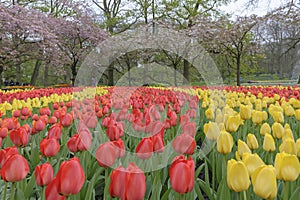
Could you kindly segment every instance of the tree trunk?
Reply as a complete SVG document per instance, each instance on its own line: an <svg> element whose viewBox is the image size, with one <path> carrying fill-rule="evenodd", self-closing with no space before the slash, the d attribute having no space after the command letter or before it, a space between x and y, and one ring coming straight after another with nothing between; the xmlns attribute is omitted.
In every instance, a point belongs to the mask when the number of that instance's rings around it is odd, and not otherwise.
<svg viewBox="0 0 300 200"><path fill-rule="evenodd" d="M74 86L76 77L77 75L76 65L74 62L71 67L72 76L71 80L72 86ZM83 83L86 84L88 83Z"/></svg>
<svg viewBox="0 0 300 200"><path fill-rule="evenodd" d="M189 84L189 73L190 63L186 60L184 60L184 64L183 75L183 83L184 85Z"/></svg>
<svg viewBox="0 0 300 200"><path fill-rule="evenodd" d="M35 85L36 83L37 78L39 74L39 70L42 63L42 61L40 60L36 60L35 67L31 78L30 85Z"/></svg>
<svg viewBox="0 0 300 200"><path fill-rule="evenodd" d="M51 63L47 62L45 65L44 74L44 87L47 87L48 85L48 81L49 73L48 75L49 68L49 64Z"/></svg>
<svg viewBox="0 0 300 200"><path fill-rule="evenodd" d="M0 86L3 86L2 73L4 70L3 71L3 66L0 66Z"/></svg>
<svg viewBox="0 0 300 200"><path fill-rule="evenodd" d="M238 53L237 58L237 72L236 70L237 76L237 86L240 86L240 65L241 57Z"/></svg>
<svg viewBox="0 0 300 200"><path fill-rule="evenodd" d="M113 63L111 63L108 68L108 84L109 86L113 86L114 84L114 76L113 69L114 71L113 67Z"/></svg>
<svg viewBox="0 0 300 200"><path fill-rule="evenodd" d="M20 64L17 64L16 67L16 81L14 82L18 83L17 82L21 83L21 69Z"/></svg>

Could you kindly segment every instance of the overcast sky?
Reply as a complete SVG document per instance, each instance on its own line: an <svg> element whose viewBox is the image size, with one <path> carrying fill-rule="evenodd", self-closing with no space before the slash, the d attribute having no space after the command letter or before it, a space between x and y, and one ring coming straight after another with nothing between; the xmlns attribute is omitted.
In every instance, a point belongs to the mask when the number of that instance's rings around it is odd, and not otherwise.
<svg viewBox="0 0 300 200"><path fill-rule="evenodd" d="M238 0L235 2L233 2L226 6L222 6L221 9L228 13L232 13L234 15L232 16L243 15L248 15L255 14L261 16L265 14L269 11L275 8L277 8L281 6L283 4L284 0L259 0L259 2L256 8L253 9L245 8L245 6L248 0Z"/></svg>

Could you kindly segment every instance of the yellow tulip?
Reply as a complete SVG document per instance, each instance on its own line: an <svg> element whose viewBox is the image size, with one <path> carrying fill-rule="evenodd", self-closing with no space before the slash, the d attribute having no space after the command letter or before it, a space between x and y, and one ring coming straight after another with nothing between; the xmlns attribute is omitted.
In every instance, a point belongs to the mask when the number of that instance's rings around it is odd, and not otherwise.
<svg viewBox="0 0 300 200"><path fill-rule="evenodd" d="M207 138L207 139L212 140L216 140L218 137L220 133L220 130L218 124L215 122L211 122L204 124L204 132Z"/></svg>
<svg viewBox="0 0 300 200"><path fill-rule="evenodd" d="M249 133L247 136L247 140L246 141L248 146L251 150L258 149L258 142L254 134Z"/></svg>
<svg viewBox="0 0 300 200"><path fill-rule="evenodd" d="M218 135L217 144L217 150L219 153L226 154L230 153L232 149L234 143L233 138L231 134L223 130L222 132L221 130L219 137Z"/></svg>
<svg viewBox="0 0 300 200"><path fill-rule="evenodd" d="M290 138L294 140L294 138L292 130L289 128L284 128L284 133L283 140L289 138Z"/></svg>
<svg viewBox="0 0 300 200"><path fill-rule="evenodd" d="M287 181L294 181L298 178L300 171L300 164L298 158L294 155L289 154L282 152L284 153L277 153L275 160L274 166L276 170L276 175L277 179Z"/></svg>
<svg viewBox="0 0 300 200"><path fill-rule="evenodd" d="M289 138L285 139L284 139L282 143L279 147L279 151L282 153L283 152L296 155L297 153L296 144L293 139Z"/></svg>
<svg viewBox="0 0 300 200"><path fill-rule="evenodd" d="M294 108L290 105L286 105L284 108L284 112L286 116L292 116L296 113L295 112Z"/></svg>
<svg viewBox="0 0 300 200"><path fill-rule="evenodd" d="M274 94L274 98L277 102L280 98L280 95L276 94Z"/></svg>
<svg viewBox="0 0 300 200"><path fill-rule="evenodd" d="M225 125L226 131L231 132L236 132L241 124L242 124L242 119L241 121L240 115L237 115L233 116L229 116L227 117Z"/></svg>
<svg viewBox="0 0 300 200"><path fill-rule="evenodd" d="M219 109L217 109L216 112L216 116L215 121L216 123L220 123L224 122L224 117L222 111Z"/></svg>
<svg viewBox="0 0 300 200"><path fill-rule="evenodd" d="M278 111L274 111L272 115L273 118L275 122L282 123L284 122L284 116L282 112Z"/></svg>
<svg viewBox="0 0 300 200"><path fill-rule="evenodd" d="M255 110L260 111L262 110L262 104L260 99L257 99L255 102Z"/></svg>
<svg viewBox="0 0 300 200"><path fill-rule="evenodd" d="M277 195L277 189L276 172L275 168L271 165L262 165L254 171L251 177L253 188L255 194L263 199L274 199Z"/></svg>
<svg viewBox="0 0 300 200"><path fill-rule="evenodd" d="M246 120L251 118L251 114L252 110L250 106L240 105L240 115L243 120Z"/></svg>
<svg viewBox="0 0 300 200"><path fill-rule="evenodd" d="M259 167L263 165L264 165L264 163L262 159L255 153L255 154L248 153L244 153L242 157L242 161L244 162L246 166L250 176L251 176L254 171Z"/></svg>
<svg viewBox="0 0 300 200"><path fill-rule="evenodd" d="M251 153L251 151L248 146L245 142L239 139L238 142L238 153L240 157L242 157L244 153Z"/></svg>
<svg viewBox="0 0 300 200"><path fill-rule="evenodd" d="M228 161L227 170L227 181L228 187L232 190L236 192L240 192L248 189L250 185L249 174L247 169L245 165L242 161L237 161L233 159L232 159Z"/></svg>
<svg viewBox="0 0 300 200"><path fill-rule="evenodd" d="M276 149L274 140L271 134L265 134L263 144L263 149L268 152L275 151L275 149Z"/></svg>
<svg viewBox="0 0 300 200"><path fill-rule="evenodd" d="M284 133L284 129L282 125L280 123L276 122L272 125L272 129L273 135L274 137L280 139L283 137Z"/></svg>
<svg viewBox="0 0 300 200"><path fill-rule="evenodd" d="M260 128L260 133L261 135L270 134L271 132L271 128L269 124L267 123L263 123Z"/></svg>
<svg viewBox="0 0 300 200"><path fill-rule="evenodd" d="M263 120L264 122L265 117L263 112L262 111L258 111L254 110L252 113L252 122L257 125L257 124L261 124L262 122Z"/></svg>
<svg viewBox="0 0 300 200"><path fill-rule="evenodd" d="M296 142L297 156L300 157L300 139L299 137L296 141Z"/></svg>
<svg viewBox="0 0 300 200"><path fill-rule="evenodd" d="M297 109L294 114L297 120L300 121L300 109Z"/></svg>
<svg viewBox="0 0 300 200"><path fill-rule="evenodd" d="M213 111L212 107L209 107L205 112L206 117L209 121L210 120L214 119L214 109Z"/></svg>

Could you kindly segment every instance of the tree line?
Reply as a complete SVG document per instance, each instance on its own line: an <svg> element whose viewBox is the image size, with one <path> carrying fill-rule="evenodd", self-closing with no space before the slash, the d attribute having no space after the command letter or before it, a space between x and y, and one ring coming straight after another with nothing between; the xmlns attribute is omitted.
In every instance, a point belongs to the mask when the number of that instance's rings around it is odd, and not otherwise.
<svg viewBox="0 0 300 200"><path fill-rule="evenodd" d="M230 3L230 0L122 0L93 0L88 2L79 0L19 0L1 1L0 8L0 64L1 86L4 80L12 79L22 82L28 82L32 85L48 86L55 83L74 83L79 67L90 51L100 43L123 32L143 26L147 26L154 30L158 27L166 27L197 39L214 60L225 82L231 83L234 79L236 84L240 85L243 78L249 74L275 74L281 79L290 77L293 69L299 61L300 25L300 2L288 1L280 7L270 11L264 16L243 16L233 17L221 11L220 6ZM113 61L100 79L100 84L114 85L118 79L126 77L128 85L139 84L139 77L157 82L162 79L166 85L175 85L201 82L201 76L191 63L174 53L161 50L147 50L129 52ZM149 63L168 67L174 69L173 78L165 79L161 77L160 68L155 67L156 73L150 73ZM130 70L139 67L140 77L130 76ZM249 6L258 2L249 0ZM171 77L170 73L165 75Z"/></svg>

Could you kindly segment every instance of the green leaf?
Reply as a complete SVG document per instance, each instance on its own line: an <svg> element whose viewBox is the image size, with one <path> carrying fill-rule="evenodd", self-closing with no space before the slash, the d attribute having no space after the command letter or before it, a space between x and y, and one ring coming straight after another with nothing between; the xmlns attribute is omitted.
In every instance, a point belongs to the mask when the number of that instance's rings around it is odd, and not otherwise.
<svg viewBox="0 0 300 200"><path fill-rule="evenodd" d="M172 188L169 188L163 195L161 199L162 200L168 200L169 199L169 195L172 190Z"/></svg>
<svg viewBox="0 0 300 200"><path fill-rule="evenodd" d="M300 186L298 187L297 188L292 194L289 200L299 200L300 198Z"/></svg>
<svg viewBox="0 0 300 200"><path fill-rule="evenodd" d="M229 188L228 188L226 179L222 179L222 180L219 185L217 192L217 200L230 199L231 199L230 192Z"/></svg>
<svg viewBox="0 0 300 200"><path fill-rule="evenodd" d="M30 179L27 184L25 189L24 194L25 198L29 198L32 194L34 188L36 184L35 183L35 179L33 174L30 178Z"/></svg>
<svg viewBox="0 0 300 200"><path fill-rule="evenodd" d="M197 181L195 181L195 184L194 189L197 195L197 198L200 200L204 200L204 198L200 189L199 185Z"/></svg>
<svg viewBox="0 0 300 200"><path fill-rule="evenodd" d="M199 182L198 182L200 186L201 189L203 190L210 200L214 200L215 199L213 195L212 194L212 193L209 183L202 181L204 180L199 180Z"/></svg>

